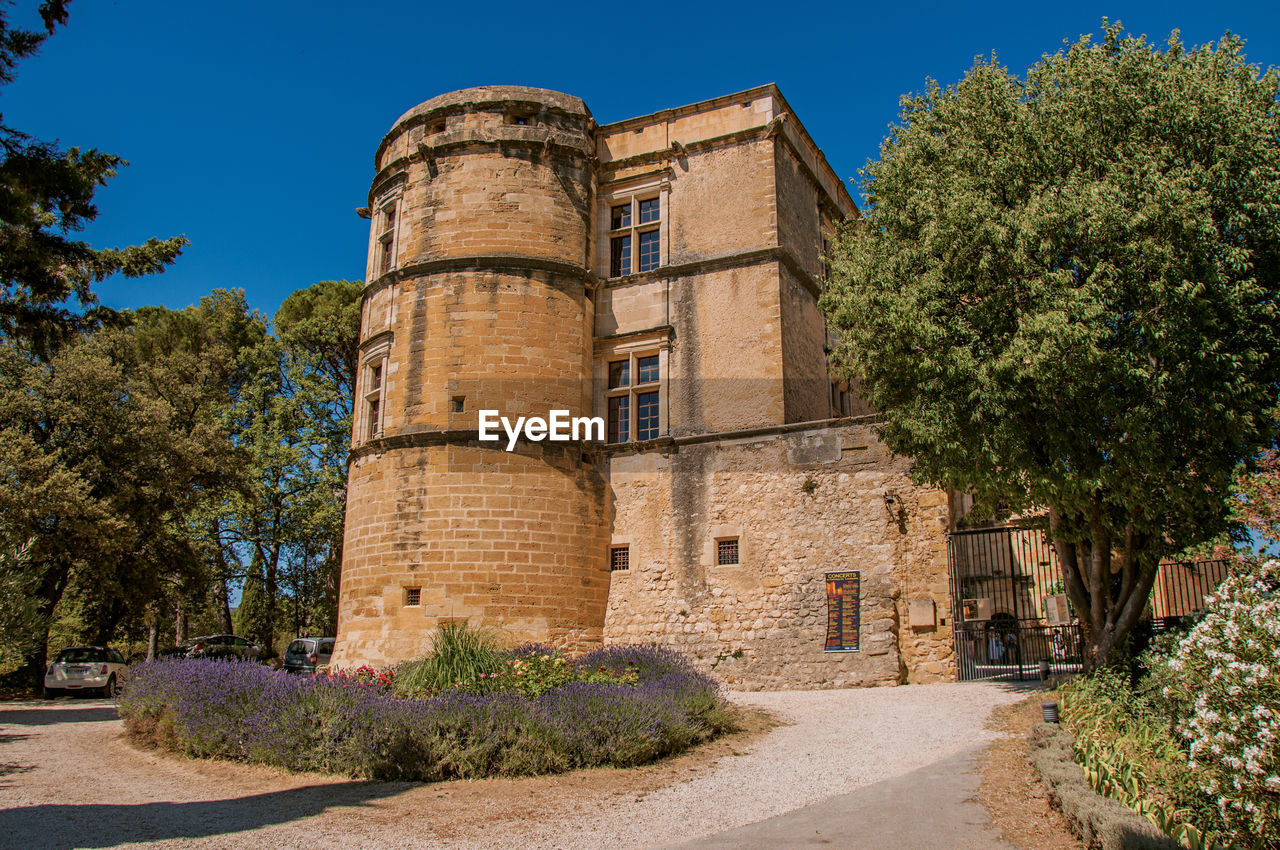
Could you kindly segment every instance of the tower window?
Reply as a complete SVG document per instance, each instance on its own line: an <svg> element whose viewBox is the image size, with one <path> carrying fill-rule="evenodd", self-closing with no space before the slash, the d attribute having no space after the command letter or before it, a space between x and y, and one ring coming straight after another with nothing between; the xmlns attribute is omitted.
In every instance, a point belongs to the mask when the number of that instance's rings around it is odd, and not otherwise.
<svg viewBox="0 0 1280 850"><path fill-rule="evenodd" d="M630 570L629 555L629 546L624 545L611 547L610 554L610 572Z"/></svg>
<svg viewBox="0 0 1280 850"><path fill-rule="evenodd" d="M735 565L739 563L739 541L737 537L717 540L717 565Z"/></svg>
<svg viewBox="0 0 1280 850"><path fill-rule="evenodd" d="M361 396L364 407L364 415L362 425L362 438L366 440L382 437L385 388L385 379L387 356L384 348L384 353L367 361L365 369Z"/></svg>
<svg viewBox="0 0 1280 850"><path fill-rule="evenodd" d="M419 606L421 603L421 588L415 587L406 587L404 590L405 606Z"/></svg>
<svg viewBox="0 0 1280 850"><path fill-rule="evenodd" d="M464 412L465 406L465 396L454 396L451 401L452 403L452 413L460 413Z"/></svg>
<svg viewBox="0 0 1280 850"><path fill-rule="evenodd" d="M395 267L396 259L396 202L394 201L381 208L380 214L381 224L377 244L379 273L384 274L390 271Z"/></svg>

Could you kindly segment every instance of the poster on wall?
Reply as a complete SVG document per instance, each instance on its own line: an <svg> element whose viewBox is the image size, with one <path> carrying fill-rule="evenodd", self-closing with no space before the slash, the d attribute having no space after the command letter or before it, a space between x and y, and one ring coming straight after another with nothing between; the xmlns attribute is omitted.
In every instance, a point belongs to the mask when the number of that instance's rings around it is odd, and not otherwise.
<svg viewBox="0 0 1280 850"><path fill-rule="evenodd" d="M859 616L860 572L856 571L826 572L825 577L828 609L827 632L824 652L854 652L859 650L859 639L860 627Z"/></svg>

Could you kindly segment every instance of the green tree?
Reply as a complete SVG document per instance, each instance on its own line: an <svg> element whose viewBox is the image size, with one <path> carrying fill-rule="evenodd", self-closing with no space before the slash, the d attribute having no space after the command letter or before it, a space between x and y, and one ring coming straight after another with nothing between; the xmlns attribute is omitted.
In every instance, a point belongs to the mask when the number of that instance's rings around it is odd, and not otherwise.
<svg viewBox="0 0 1280 850"><path fill-rule="evenodd" d="M43 629L23 666L34 681L43 670L48 628L65 597L79 615L83 639L106 642L135 605L154 599L167 576L196 570L200 561L181 523L202 493L221 482L223 452L198 429L181 428L170 405L148 393L132 373L134 348L125 331L102 331L61 349L47 363L8 343L0 348L0 540L31 541L22 568L29 579L38 617Z"/></svg>
<svg viewBox="0 0 1280 850"><path fill-rule="evenodd" d="M336 634L338 591L341 567L347 487L347 456L349 451L359 346L359 332L363 285L361 281L323 281L290 294L275 315L275 327L285 351L285 366L294 406L299 409L304 462L296 469L299 482L292 526L300 533L292 550L288 581L294 600L295 630L310 626L331 635Z"/></svg>
<svg viewBox="0 0 1280 850"><path fill-rule="evenodd" d="M73 334L95 326L112 312L98 308L90 286L118 272L130 278L161 272L180 255L188 240L178 237L115 249L93 249L88 243L71 237L98 215L92 196L127 163L120 156L72 147L63 152L56 144L35 139L5 124L0 115L0 335L23 340L44 355ZM10 27L5 7L0 5L0 88L13 81L16 63L32 55L57 26L66 23L68 0L47 0L38 8L45 27L43 32Z"/></svg>
<svg viewBox="0 0 1280 850"><path fill-rule="evenodd" d="M1034 65L1023 81L995 62L979 60L958 84L903 98L900 122L863 173L867 218L844 229L833 253L832 281L822 303L840 337L835 359L849 374L860 376L867 400L882 411L881 435L895 452L914 457L917 478L1020 511L1045 511L1073 605L1081 618L1091 666L1104 664L1146 606L1160 557L1213 537L1227 527L1226 503L1235 468L1273 445L1280 370L1277 274L1280 270L1280 77L1247 64L1238 37L1188 50L1173 36L1161 50L1106 23L1100 43L1085 38Z"/></svg>
<svg viewBox="0 0 1280 850"><path fill-rule="evenodd" d="M228 503L224 527L237 563L243 565L246 600L236 624L267 648L287 629L330 632L335 628L346 488L346 458L349 447L362 285L358 282L324 281L289 295L276 315L277 337L268 337L248 355L252 375L240 388L231 415L232 437L245 456L245 472L250 483ZM292 613L293 623L286 625L286 614Z"/></svg>

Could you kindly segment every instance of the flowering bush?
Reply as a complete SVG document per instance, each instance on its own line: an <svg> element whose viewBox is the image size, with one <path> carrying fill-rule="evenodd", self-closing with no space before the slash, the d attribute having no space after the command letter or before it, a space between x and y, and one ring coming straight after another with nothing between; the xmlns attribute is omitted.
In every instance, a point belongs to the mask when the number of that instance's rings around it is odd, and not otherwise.
<svg viewBox="0 0 1280 850"><path fill-rule="evenodd" d="M592 766L630 766L677 751L730 727L732 722L719 695L719 686L674 653L638 647L633 654L617 652L617 659L630 658L637 670L628 672L598 659L594 675L607 671L607 681L571 680L530 697L518 688L484 694L453 690L423 699L397 698L374 672L302 678L251 663L200 659L161 660L138 666L119 702L127 731L137 740L196 756L211 756L270 764L292 770L316 770L377 779L428 780L553 772ZM552 652L528 668L543 666L547 673L529 677L545 684L564 675ZM631 677L632 685L619 683L618 668Z"/></svg>
<svg viewBox="0 0 1280 850"><path fill-rule="evenodd" d="M1178 720L1177 730L1188 743L1191 766L1203 772L1203 790L1215 799L1227 827L1253 837L1280 835L1280 562L1273 561L1227 578L1206 601L1206 614L1179 643L1167 666L1164 694Z"/></svg>
<svg viewBox="0 0 1280 850"><path fill-rule="evenodd" d="M493 672L477 674L477 679L455 683L454 688L470 693L515 692L529 698L537 698L546 693L574 682L602 684L634 685L640 680L636 669L625 667L612 669L603 665L591 666L570 661L558 650L535 644L529 644L517 648L502 658L502 666Z"/></svg>

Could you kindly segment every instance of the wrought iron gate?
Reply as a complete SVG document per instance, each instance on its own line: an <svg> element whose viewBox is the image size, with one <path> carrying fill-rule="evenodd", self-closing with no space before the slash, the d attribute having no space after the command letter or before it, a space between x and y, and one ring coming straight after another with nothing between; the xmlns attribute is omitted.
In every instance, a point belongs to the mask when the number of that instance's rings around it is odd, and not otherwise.
<svg viewBox="0 0 1280 850"><path fill-rule="evenodd" d="M1038 678L1046 661L1052 673L1076 672L1082 668L1082 631L1064 598L1065 588L1055 552L1042 530L1003 527L953 532L948 537L954 647L959 680ZM1157 632L1174 625L1203 607L1203 598L1228 574L1225 560L1161 564L1146 615Z"/></svg>

